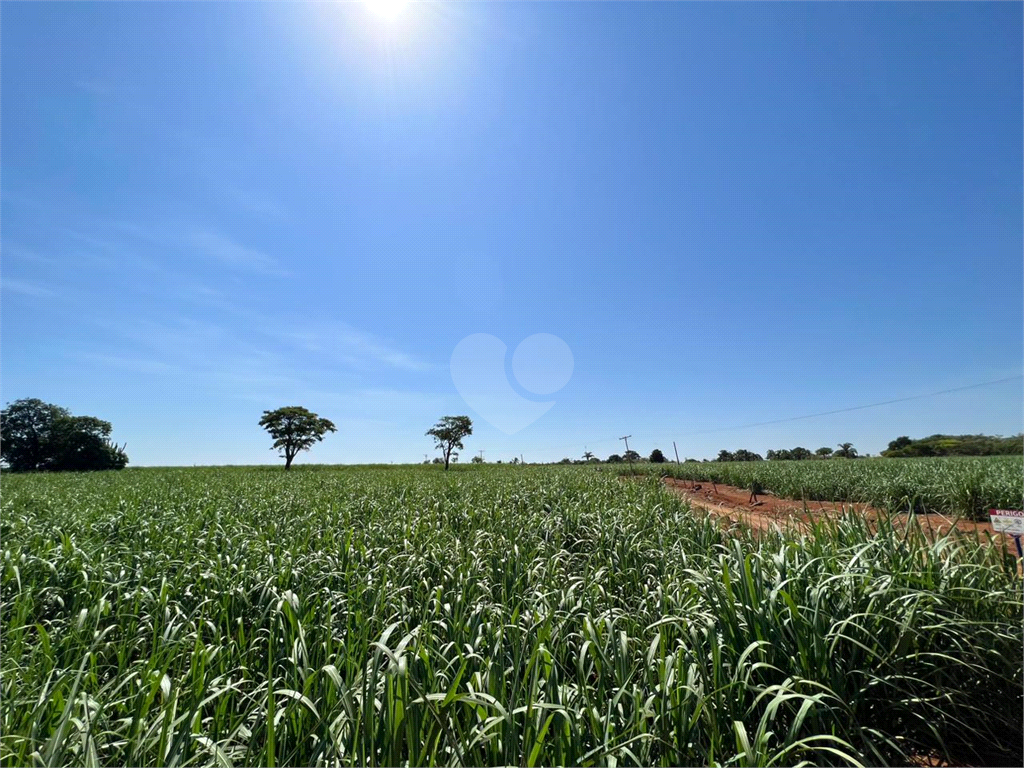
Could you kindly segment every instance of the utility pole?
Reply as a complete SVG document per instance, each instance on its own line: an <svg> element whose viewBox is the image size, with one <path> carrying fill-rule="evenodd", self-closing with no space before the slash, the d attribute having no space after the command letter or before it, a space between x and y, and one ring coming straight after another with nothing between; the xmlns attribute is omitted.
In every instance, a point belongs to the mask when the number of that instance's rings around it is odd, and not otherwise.
<svg viewBox="0 0 1024 768"><path fill-rule="evenodd" d="M622 439L625 443L626 456L627 460L630 465L631 472L632 474L632 460L630 456L630 453L628 444L628 440L631 435L627 435L618 439Z"/></svg>
<svg viewBox="0 0 1024 768"><path fill-rule="evenodd" d="M673 441L673 446L675 454L676 459L676 463L679 464L680 463L676 443L677 442Z"/></svg>
<svg viewBox="0 0 1024 768"><path fill-rule="evenodd" d="M525 459L524 459L522 454L520 454L520 458L521 464L525 464Z"/></svg>
<svg viewBox="0 0 1024 768"><path fill-rule="evenodd" d="M483 459L484 449L480 449L478 452L482 463Z"/></svg>

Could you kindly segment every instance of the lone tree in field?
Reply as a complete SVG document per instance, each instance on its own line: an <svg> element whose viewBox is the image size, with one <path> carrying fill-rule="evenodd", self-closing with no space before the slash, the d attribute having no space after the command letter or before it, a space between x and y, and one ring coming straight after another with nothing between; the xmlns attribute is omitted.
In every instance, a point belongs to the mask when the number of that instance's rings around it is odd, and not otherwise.
<svg viewBox="0 0 1024 768"><path fill-rule="evenodd" d="M650 463L666 463L666 458L661 450L657 448L655 448L650 455L649 460Z"/></svg>
<svg viewBox="0 0 1024 768"><path fill-rule="evenodd" d="M472 422L468 416L445 416L425 434L434 438L437 447L442 453L445 471L448 470L453 452L456 448L460 450L464 448L462 440L472 434Z"/></svg>
<svg viewBox="0 0 1024 768"><path fill-rule="evenodd" d="M285 461L285 470L289 469L298 451L307 450L323 439L326 433L337 431L333 423L302 407L292 406L264 412L259 424L267 430L274 439L273 449L279 449Z"/></svg>

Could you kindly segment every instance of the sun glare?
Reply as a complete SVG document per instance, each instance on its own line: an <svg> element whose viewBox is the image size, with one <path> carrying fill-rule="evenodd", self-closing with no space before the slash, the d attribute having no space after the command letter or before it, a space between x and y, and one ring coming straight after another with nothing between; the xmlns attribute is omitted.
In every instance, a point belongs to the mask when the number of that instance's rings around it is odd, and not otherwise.
<svg viewBox="0 0 1024 768"><path fill-rule="evenodd" d="M364 0L364 3L371 12L379 18L389 22L396 20L408 4L408 0Z"/></svg>

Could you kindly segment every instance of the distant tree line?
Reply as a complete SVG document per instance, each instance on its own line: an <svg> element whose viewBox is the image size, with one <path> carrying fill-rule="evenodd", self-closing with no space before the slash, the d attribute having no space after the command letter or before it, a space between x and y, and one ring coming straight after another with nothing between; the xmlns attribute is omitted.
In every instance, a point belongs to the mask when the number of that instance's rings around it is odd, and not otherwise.
<svg viewBox="0 0 1024 768"><path fill-rule="evenodd" d="M776 449L768 450L764 457L757 453L744 449L740 449L734 452L721 450L715 460L720 462L743 461L781 460L792 461L833 458L847 458L852 459L861 457L851 443L847 442L839 444L836 450L826 447L822 447L813 452L806 448L798 446L792 449Z"/></svg>
<svg viewBox="0 0 1024 768"><path fill-rule="evenodd" d="M1011 437L976 435L947 435L938 434L915 440L903 435L890 442L887 449L881 453L883 457L896 458L938 456L977 456L1000 455L1019 455L1024 453L1024 435L1019 434Z"/></svg>

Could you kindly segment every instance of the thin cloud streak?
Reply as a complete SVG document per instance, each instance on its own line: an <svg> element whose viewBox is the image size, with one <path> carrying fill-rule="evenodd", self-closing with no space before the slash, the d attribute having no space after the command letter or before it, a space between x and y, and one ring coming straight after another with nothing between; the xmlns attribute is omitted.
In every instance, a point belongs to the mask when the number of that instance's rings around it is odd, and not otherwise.
<svg viewBox="0 0 1024 768"><path fill-rule="evenodd" d="M13 280L4 278L0 283L0 287L4 290L35 298L53 298L58 296L58 292L32 282L19 280Z"/></svg>
<svg viewBox="0 0 1024 768"><path fill-rule="evenodd" d="M273 257L255 249L244 246L217 232L210 230L200 229L192 233L190 242L208 256L221 263L230 267L243 269L271 276L284 276L288 274Z"/></svg>
<svg viewBox="0 0 1024 768"><path fill-rule="evenodd" d="M182 367L162 361L141 357L134 357L96 353L85 352L81 353L74 353L68 356L82 362L97 364L98 366L146 374L181 374L186 372Z"/></svg>

